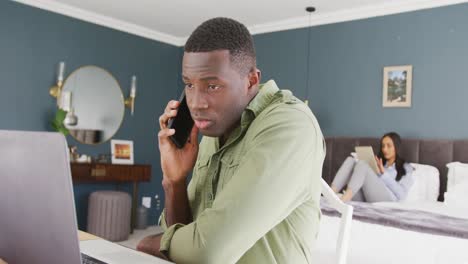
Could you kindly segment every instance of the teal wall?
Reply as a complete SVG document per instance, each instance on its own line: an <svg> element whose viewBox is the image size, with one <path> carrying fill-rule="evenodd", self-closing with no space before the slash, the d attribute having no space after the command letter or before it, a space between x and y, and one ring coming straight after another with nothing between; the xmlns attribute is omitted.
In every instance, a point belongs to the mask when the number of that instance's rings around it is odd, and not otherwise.
<svg viewBox="0 0 468 264"><path fill-rule="evenodd" d="M83 65L94 64L109 70L117 79L128 97L131 77L134 73L138 78L138 87L135 114L132 118L127 109L123 123L115 138L134 140L135 163L152 165L152 182L140 184L140 195L154 196L158 193L162 198L161 176L157 143L158 117L167 101L178 97L178 75L180 67L180 49L176 47L96 25L53 13L5 0L0 0L0 91L0 129L43 131L51 131L49 121L53 116L56 109L54 99L48 95L48 88L55 83L57 63L65 60L67 73ZM117 189L115 184L81 184L74 187L80 229L86 227L87 198L90 192L100 189ZM97 146L89 146L81 144L69 137L68 141L70 145L77 145L79 152L94 155L110 152L110 142L104 143ZM155 224L160 213L153 207L150 212L150 222ZM129 183L118 187L123 190L132 191Z"/></svg>
<svg viewBox="0 0 468 264"><path fill-rule="evenodd" d="M281 87L293 90L296 95L302 99L309 98L310 106L317 117L326 136L379 136L388 131L395 130L405 137L440 138L466 138L468 134L468 124L464 116L468 109L466 102L468 97L468 3L444 7L348 22L312 27L310 43L310 87L306 90L307 36L307 29L301 29L257 35L253 37L256 44L258 64L263 72L263 80L274 78ZM411 108L390 109L382 107L382 79L384 66L402 65L413 64L413 100Z"/></svg>

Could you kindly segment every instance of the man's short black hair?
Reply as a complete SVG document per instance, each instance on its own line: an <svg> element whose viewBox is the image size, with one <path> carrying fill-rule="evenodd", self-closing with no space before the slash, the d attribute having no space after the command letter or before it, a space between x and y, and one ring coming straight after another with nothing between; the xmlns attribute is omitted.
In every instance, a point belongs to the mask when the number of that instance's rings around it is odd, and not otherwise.
<svg viewBox="0 0 468 264"><path fill-rule="evenodd" d="M206 21L196 28L187 41L184 48L184 52L207 52L219 50L229 50L232 64L236 66L241 74L246 74L256 67L256 58L254 45L252 36L246 27L241 23L230 18L218 17Z"/></svg>

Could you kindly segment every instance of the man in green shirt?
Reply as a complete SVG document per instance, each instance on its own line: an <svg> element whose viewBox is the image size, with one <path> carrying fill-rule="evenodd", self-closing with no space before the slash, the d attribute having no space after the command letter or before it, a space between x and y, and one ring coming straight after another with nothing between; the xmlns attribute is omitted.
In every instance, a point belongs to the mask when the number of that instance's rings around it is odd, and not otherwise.
<svg viewBox="0 0 468 264"><path fill-rule="evenodd" d="M272 80L260 85L261 72L257 69L253 40L247 28L238 22L228 18L215 18L202 23L192 34L185 45L182 67L182 74L188 106L195 123L187 144L180 150L168 139L176 131L167 128L168 120L176 116L179 102L171 100L160 120L159 145L163 175L162 183L165 194L165 208L160 219L165 234L146 237L137 245L139 250L182 264L189 263L250 263L254 264L289 263L297 264L313 262L311 251L318 232L320 213L321 173L325 152L322 133L316 119L306 104L294 97L290 91L280 90ZM193 172L188 188L186 183L189 172ZM204 136L199 145L197 138L198 132Z"/></svg>

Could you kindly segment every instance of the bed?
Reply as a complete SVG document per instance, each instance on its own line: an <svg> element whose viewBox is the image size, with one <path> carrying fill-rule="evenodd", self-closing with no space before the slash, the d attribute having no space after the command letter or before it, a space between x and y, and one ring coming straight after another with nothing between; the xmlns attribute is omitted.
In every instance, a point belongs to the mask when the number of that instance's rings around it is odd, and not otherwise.
<svg viewBox="0 0 468 264"><path fill-rule="evenodd" d="M402 154L409 162L432 165L438 169L439 173L438 191L432 199L395 203L391 202L368 204L354 203L354 213L351 230L347 260L347 264L389 263L468 264L468 205L449 205L444 203L444 194L447 190L447 164L454 161L468 162L468 140L434 140L402 139ZM378 152L379 138L326 138L327 152L323 169L323 178L330 183L344 159L354 150L354 146L363 145L374 147L374 152ZM327 211L328 207L322 206L323 215L321 221L321 225L314 254L317 263L334 263L333 258L340 221L339 216ZM395 224L395 217L385 217L386 210L390 212L397 212L409 217L400 224ZM423 222L432 222L432 226L427 227ZM448 226L448 222L452 223L452 233ZM423 219L419 227L418 220Z"/></svg>
<svg viewBox="0 0 468 264"><path fill-rule="evenodd" d="M468 239L418 232L353 220L351 230L347 260L347 264L374 264L378 263L382 264L393 263L403 264L407 263L416 264L420 263L429 264L464 264L468 263ZM340 218L324 215L322 215L320 231L314 251L314 260L318 263L325 264L334 263L333 256L335 253L335 246ZM465 219L468 221L468 214Z"/></svg>

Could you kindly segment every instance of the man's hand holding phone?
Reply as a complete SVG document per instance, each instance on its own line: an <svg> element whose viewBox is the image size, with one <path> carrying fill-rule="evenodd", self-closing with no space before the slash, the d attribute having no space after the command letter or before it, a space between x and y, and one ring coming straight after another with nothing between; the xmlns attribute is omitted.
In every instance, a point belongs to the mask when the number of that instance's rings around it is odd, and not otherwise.
<svg viewBox="0 0 468 264"><path fill-rule="evenodd" d="M163 184L185 184L187 176L193 168L195 164L198 152L198 128L195 126L192 127L188 140L182 148L178 148L170 138L172 136L176 133L175 129L169 128L168 125L169 121L177 116L180 104L180 102L174 100L169 102L164 112L159 118L160 128L161 129L158 134L159 147L161 159L161 163L163 174Z"/></svg>

